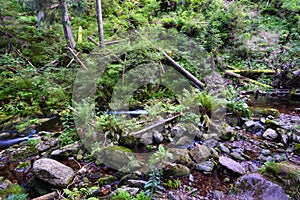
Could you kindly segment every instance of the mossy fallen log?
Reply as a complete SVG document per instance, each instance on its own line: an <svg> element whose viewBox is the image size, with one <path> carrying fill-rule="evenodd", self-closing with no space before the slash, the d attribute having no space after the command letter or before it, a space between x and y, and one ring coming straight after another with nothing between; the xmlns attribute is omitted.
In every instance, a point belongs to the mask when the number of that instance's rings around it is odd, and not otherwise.
<svg viewBox="0 0 300 200"><path fill-rule="evenodd" d="M225 70L225 74L229 76L231 76L239 79L240 80L241 80L255 84L266 88L272 88L272 86L262 83L259 82L249 78L243 76L234 72L234 70Z"/></svg>

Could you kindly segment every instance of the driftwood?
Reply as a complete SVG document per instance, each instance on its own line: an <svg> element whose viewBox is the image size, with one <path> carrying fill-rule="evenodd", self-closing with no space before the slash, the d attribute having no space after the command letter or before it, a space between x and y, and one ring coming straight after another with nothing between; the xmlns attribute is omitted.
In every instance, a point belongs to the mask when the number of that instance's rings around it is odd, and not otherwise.
<svg viewBox="0 0 300 200"><path fill-rule="evenodd" d="M46 194L42 196L32 199L33 200L51 200L56 199L54 198L58 195L57 192L53 192Z"/></svg>
<svg viewBox="0 0 300 200"><path fill-rule="evenodd" d="M234 72L232 71L234 70L225 70L225 73L226 75L234 77L247 82L254 83L254 84L262 86L268 88L272 88L272 86L265 84L259 82L249 78L243 76Z"/></svg>
<svg viewBox="0 0 300 200"><path fill-rule="evenodd" d="M88 69L84 64L79 58L75 52L72 48L68 47L68 48L72 54L80 64L85 70L89 70Z"/></svg>
<svg viewBox="0 0 300 200"><path fill-rule="evenodd" d="M140 135L159 126L160 126L177 118L177 117L181 116L181 114L177 114L179 115L176 115L163 121L161 121L155 124L149 126L139 131L132 133L131 133L128 135L135 136Z"/></svg>

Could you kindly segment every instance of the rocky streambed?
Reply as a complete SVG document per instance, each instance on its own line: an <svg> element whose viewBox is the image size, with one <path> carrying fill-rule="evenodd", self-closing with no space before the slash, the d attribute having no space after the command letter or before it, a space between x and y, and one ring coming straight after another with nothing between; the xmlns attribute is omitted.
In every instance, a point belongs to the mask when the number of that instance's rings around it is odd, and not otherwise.
<svg viewBox="0 0 300 200"><path fill-rule="evenodd" d="M150 130L144 133L141 138L145 151L156 151L159 145L166 147L167 151L173 155L172 161L164 164L161 173L161 194L155 198L160 199L271 199L300 199L300 116L297 110L287 114L280 113L274 109L266 109L258 112L256 116L244 122L243 126L237 126L223 125L220 134L208 133L203 131L197 124L181 122L165 123L161 130ZM27 198L32 199L40 197L39 199L86 199L94 197L100 199L111 199L117 192L117 188L122 188L134 196L140 191L144 190L145 185L149 179L148 173L143 171L147 163L142 160L137 160L135 154L131 153L130 147L113 146L100 156L109 158L105 165L98 160L94 159L91 155L79 141L66 146L60 146L58 136L61 130L56 127L50 131L44 130L34 134L30 140L10 147L0 151L0 196L3 200L14 194L28 193ZM173 141L176 145L172 147L168 147L168 141ZM185 145L191 136L193 139L190 145ZM133 169L128 172L124 170L115 170L116 168ZM122 164L116 167L114 163Z"/></svg>

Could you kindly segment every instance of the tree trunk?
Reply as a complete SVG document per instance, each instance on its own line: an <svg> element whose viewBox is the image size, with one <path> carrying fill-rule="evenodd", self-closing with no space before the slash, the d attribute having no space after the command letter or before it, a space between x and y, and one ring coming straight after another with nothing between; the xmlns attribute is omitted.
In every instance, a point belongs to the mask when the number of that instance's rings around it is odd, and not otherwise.
<svg viewBox="0 0 300 200"><path fill-rule="evenodd" d="M99 37L100 47L102 47L103 49L104 45L104 35L103 28L102 13L101 0L96 0L96 5L97 15L98 27Z"/></svg>
<svg viewBox="0 0 300 200"><path fill-rule="evenodd" d="M62 23L65 37L67 41L68 46L72 49L74 49L76 44L75 43L73 36L72 31L70 24L70 18L69 20L68 10L66 2L66 0L59 0L60 5L61 9Z"/></svg>

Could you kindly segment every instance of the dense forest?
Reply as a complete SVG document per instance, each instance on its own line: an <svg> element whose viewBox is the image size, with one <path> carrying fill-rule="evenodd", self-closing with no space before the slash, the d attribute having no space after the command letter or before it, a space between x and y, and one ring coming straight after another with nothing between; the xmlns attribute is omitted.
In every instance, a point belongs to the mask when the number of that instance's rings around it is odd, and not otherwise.
<svg viewBox="0 0 300 200"><path fill-rule="evenodd" d="M300 2L296 0L129 0L0 0L0 199L112 199L116 200L131 199L274 199L300 199Z"/></svg>

